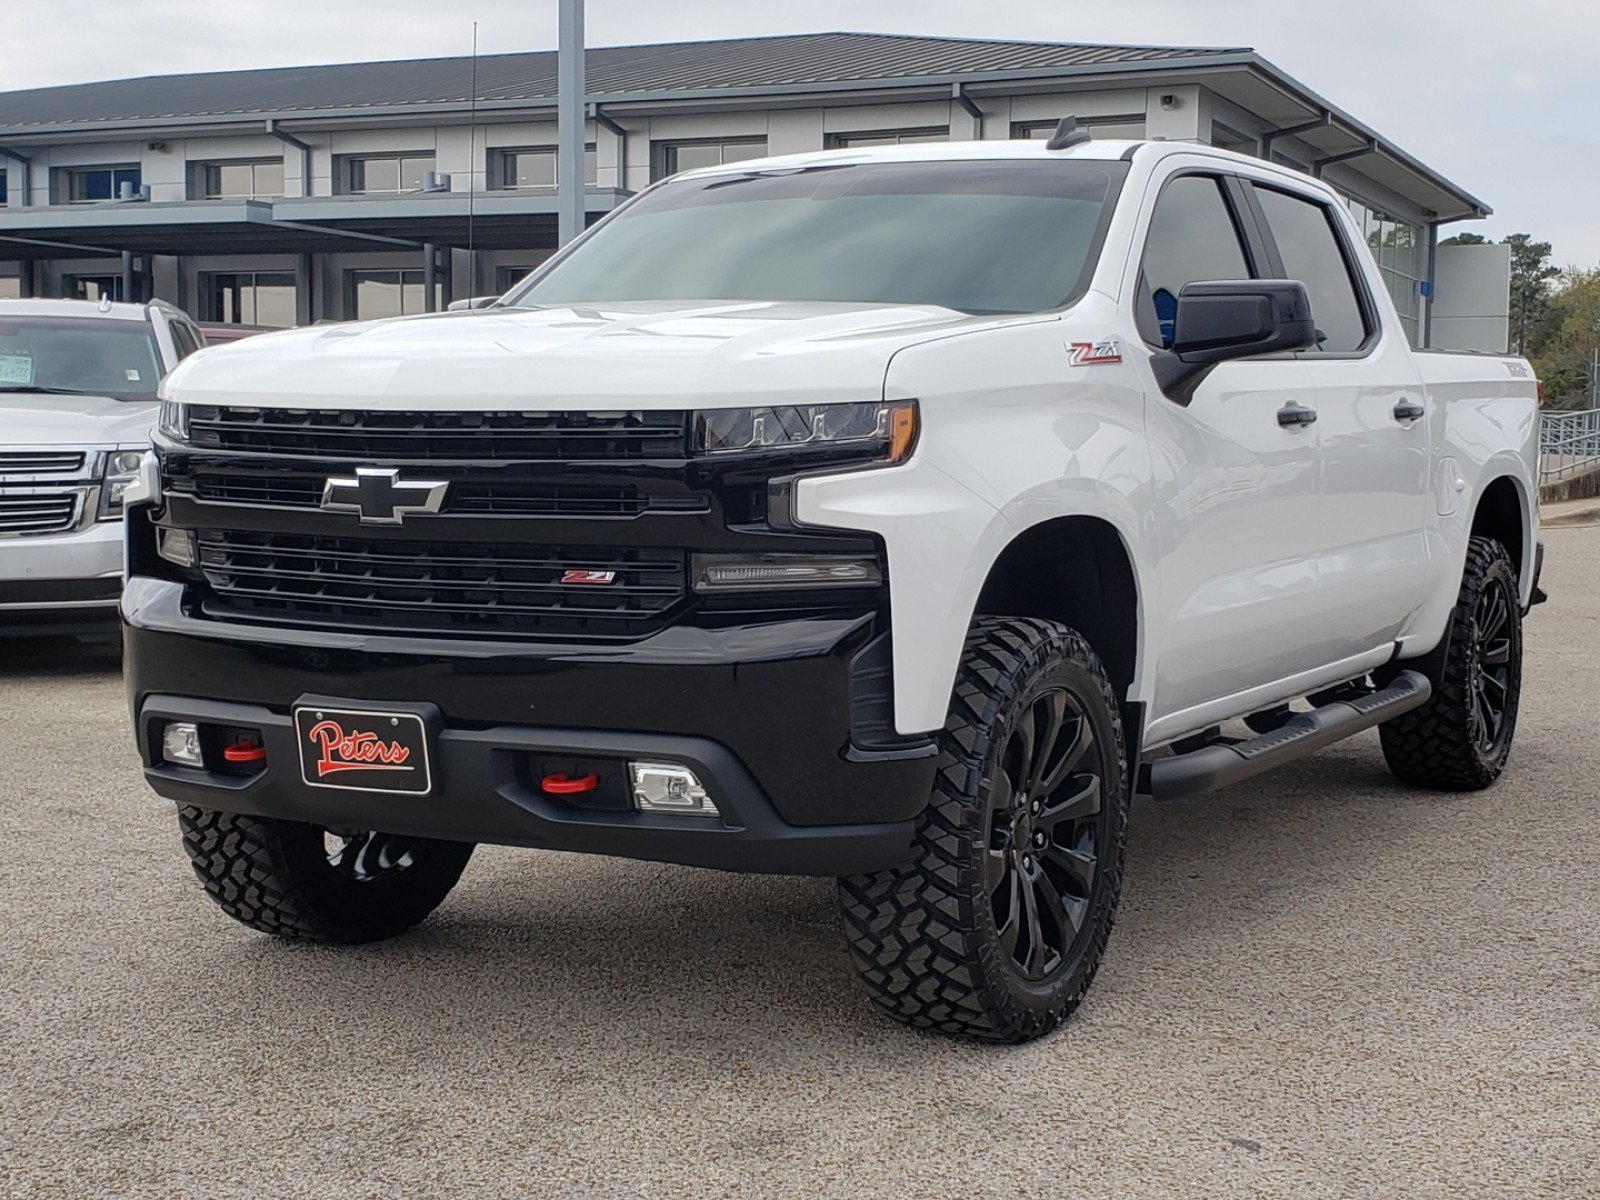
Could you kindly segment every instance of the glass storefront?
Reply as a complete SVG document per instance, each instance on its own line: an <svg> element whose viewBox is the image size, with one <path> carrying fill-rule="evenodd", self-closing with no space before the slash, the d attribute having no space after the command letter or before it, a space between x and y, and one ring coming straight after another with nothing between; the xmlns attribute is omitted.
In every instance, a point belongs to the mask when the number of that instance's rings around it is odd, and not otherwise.
<svg viewBox="0 0 1600 1200"><path fill-rule="evenodd" d="M1350 210L1366 239L1413 346L1420 345L1423 301L1421 282L1426 276L1427 257L1426 230L1397 219L1379 209L1347 197Z"/></svg>

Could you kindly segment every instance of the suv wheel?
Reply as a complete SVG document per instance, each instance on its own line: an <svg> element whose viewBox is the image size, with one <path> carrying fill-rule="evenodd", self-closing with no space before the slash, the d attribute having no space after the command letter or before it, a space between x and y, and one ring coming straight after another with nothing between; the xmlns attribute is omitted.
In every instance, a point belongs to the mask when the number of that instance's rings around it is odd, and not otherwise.
<svg viewBox="0 0 1600 1200"><path fill-rule="evenodd" d="M314 825L184 807L178 810L184 845L196 873L211 898L231 916L249 927L285 938L352 944L393 937L425 919L455 885L473 852L474 845L370 832L332 832Z"/></svg>
<svg viewBox="0 0 1600 1200"><path fill-rule="evenodd" d="M1079 1004L1099 966L1116 911L1122 872L1129 798L1123 733L1116 698L1100 660L1080 635L1052 621L979 617L969 635L941 747L936 783L908 861L892 869L840 880L840 904L856 967L874 1001L894 1017L911 1025L984 1040L1021 1043L1049 1032Z"/></svg>
<svg viewBox="0 0 1600 1200"><path fill-rule="evenodd" d="M1522 662L1522 637L1517 572L1505 548L1497 541L1477 536L1470 541L1462 582L1448 634L1449 644L1429 702L1379 726L1384 756L1394 776L1409 784L1437 790L1464 791L1485 789L1499 777L1509 756L1519 708Z"/></svg>

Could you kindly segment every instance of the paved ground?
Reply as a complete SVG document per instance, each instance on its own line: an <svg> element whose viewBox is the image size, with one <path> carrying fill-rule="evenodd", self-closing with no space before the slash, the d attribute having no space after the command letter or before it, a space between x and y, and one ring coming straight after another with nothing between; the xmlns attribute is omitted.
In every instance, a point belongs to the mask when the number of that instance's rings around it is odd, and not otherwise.
<svg viewBox="0 0 1600 1200"><path fill-rule="evenodd" d="M1025 1049L989 1050L908 1032L878 1018L857 993L836 932L829 885L524 852L483 850L438 915L410 937L358 951L284 946L228 923L201 894L180 852L169 810L145 792L133 768L114 659L58 646L0 652L0 1190L24 1197L844 1196L893 1197L1591 1197L1600 1195L1600 763L1600 529L1552 530L1547 578L1553 599L1529 626L1530 682L1513 766L1497 791L1461 799L1392 788L1371 734L1253 786L1184 806L1136 809L1124 914L1095 993L1068 1030Z"/></svg>

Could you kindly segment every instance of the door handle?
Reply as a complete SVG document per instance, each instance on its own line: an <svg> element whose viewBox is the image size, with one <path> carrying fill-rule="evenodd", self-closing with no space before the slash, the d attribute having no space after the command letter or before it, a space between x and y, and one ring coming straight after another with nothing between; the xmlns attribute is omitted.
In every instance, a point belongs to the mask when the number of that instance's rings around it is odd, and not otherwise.
<svg viewBox="0 0 1600 1200"><path fill-rule="evenodd" d="M1297 427L1309 425L1317 420L1317 413L1314 409L1302 406L1293 400L1277 411L1277 419L1280 426L1287 427Z"/></svg>
<svg viewBox="0 0 1600 1200"><path fill-rule="evenodd" d="M1417 420L1425 416L1425 407L1420 403L1410 399L1402 399L1394 406L1393 413L1395 421L1404 422Z"/></svg>

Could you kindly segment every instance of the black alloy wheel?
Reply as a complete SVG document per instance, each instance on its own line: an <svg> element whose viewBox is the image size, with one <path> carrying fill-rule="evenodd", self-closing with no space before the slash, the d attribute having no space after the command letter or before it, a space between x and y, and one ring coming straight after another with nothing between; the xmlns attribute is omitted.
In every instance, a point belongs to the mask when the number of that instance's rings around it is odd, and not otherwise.
<svg viewBox="0 0 1600 1200"><path fill-rule="evenodd" d="M991 831L984 878L994 924L1005 952L1024 979L1044 981L1070 959L1086 931L1102 836L1104 773L1102 751L1081 701L1063 687L1052 687L1035 697L1012 729L989 793Z"/></svg>
<svg viewBox="0 0 1600 1200"><path fill-rule="evenodd" d="M1472 621L1470 727L1475 746L1484 757L1492 757L1508 731L1507 713L1511 692L1513 642L1511 630L1511 615L1516 603L1502 580L1493 580L1484 588L1477 601Z"/></svg>

